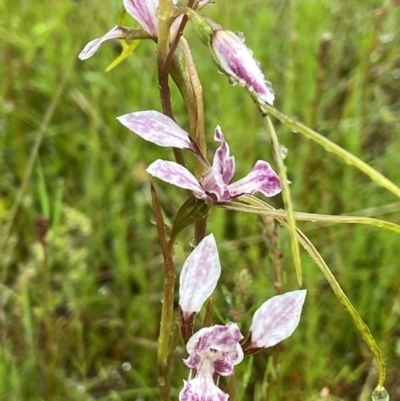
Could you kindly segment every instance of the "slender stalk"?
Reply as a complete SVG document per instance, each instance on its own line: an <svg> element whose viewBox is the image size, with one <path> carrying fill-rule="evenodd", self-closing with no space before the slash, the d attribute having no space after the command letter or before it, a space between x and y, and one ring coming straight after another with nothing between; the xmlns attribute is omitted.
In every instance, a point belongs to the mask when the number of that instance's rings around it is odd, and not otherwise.
<svg viewBox="0 0 400 401"><path fill-rule="evenodd" d="M194 137L195 137L195 141L201 153L206 157L206 141L204 133L204 106L202 86L199 78L191 52L186 40L182 38L180 43L183 50L186 64L190 80L191 87L195 100L195 104L196 108L195 113L196 117ZM202 161L197 158L195 160L195 174L198 179L207 169L207 168Z"/></svg>
<svg viewBox="0 0 400 401"><path fill-rule="evenodd" d="M167 59L169 52L169 35L171 22L172 8L173 5L171 0L160 0L158 11L159 24L157 53L158 69L158 77L160 92L160 96L163 113L173 119L173 115L171 101L171 95L168 81L169 73L169 63L167 63ZM183 155L181 149L173 148L174 155L177 162L182 165L185 165Z"/></svg>
<svg viewBox="0 0 400 401"><path fill-rule="evenodd" d="M393 231L400 234L400 225L393 223L377 219L367 217L351 216L337 216L329 215L294 212L293 214L296 220L306 221L316 223L321 223L325 225L330 224L361 224L368 225ZM252 205L247 205L234 201L225 202L217 206L231 210L266 216L287 220L287 213L282 210L276 210L264 202L256 198L245 196L247 197L242 196L241 199L252 202Z"/></svg>
<svg viewBox="0 0 400 401"><path fill-rule="evenodd" d="M336 297L345 309L350 315L357 329L375 358L377 363L379 372L378 375L378 384L377 389L380 391L384 391L383 386L386 376L386 370L383 356L377 344L368 327L364 322L346 295L343 291L323 259L310 240L299 230L297 230L300 243L313 259L324 275L331 287Z"/></svg>
<svg viewBox="0 0 400 401"><path fill-rule="evenodd" d="M170 386L170 367L171 360L169 357L170 339L171 335L173 320L174 290L175 284L175 269L171 249L166 238L164 227L164 222L156 191L151 184L151 192L153 212L156 223L164 260L164 282L160 329L158 343L158 385L160 392L161 399L164 401L171 401Z"/></svg>
<svg viewBox="0 0 400 401"><path fill-rule="evenodd" d="M385 188L400 198L400 188L376 170L360 159L323 136L299 122L295 121L282 113L275 108L265 103L259 106L264 111L275 117L280 121L291 128L295 131L300 133L309 139L323 146L326 151L333 153L340 158L346 163L355 167L371 178L375 182L379 185Z"/></svg>
<svg viewBox="0 0 400 401"><path fill-rule="evenodd" d="M271 137L275 158L277 165L282 187L282 195L285 208L287 215L287 224L291 241L291 245L297 280L299 286L302 287L302 272L300 252L298 241L296 234L296 223L293 214L293 209L291 199L290 190L287 177L286 170L281 153L280 144L271 120L268 115L263 114L263 119L266 124Z"/></svg>
<svg viewBox="0 0 400 401"><path fill-rule="evenodd" d="M189 114L189 118L192 134L194 134L196 144L202 155L206 156L206 142L204 134L204 108L202 88L189 47L185 39L181 37L179 51L184 56L180 58L174 57L172 67L171 74L183 97ZM206 232L207 216L195 222L195 243L198 244L204 237ZM208 168L203 161L197 158L195 159L195 176L199 178Z"/></svg>

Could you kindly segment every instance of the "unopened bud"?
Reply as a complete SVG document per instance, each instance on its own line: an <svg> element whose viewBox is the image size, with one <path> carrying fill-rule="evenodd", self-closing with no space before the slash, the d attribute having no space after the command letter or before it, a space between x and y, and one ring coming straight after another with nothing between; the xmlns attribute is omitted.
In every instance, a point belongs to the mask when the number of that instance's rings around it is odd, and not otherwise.
<svg viewBox="0 0 400 401"><path fill-rule="evenodd" d="M228 76L233 83L239 84L255 94L257 98L267 103L272 105L274 100L274 93L270 87L270 83L266 81L264 76L258 64L253 57L251 52L244 43L243 38L230 31L219 29L214 31L209 45L212 56L220 71Z"/></svg>

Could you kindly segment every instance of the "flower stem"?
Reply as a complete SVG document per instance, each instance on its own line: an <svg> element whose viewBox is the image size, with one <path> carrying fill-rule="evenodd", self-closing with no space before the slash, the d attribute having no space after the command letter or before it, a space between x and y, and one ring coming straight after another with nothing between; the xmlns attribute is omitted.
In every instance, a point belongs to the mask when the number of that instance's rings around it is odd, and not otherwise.
<svg viewBox="0 0 400 401"><path fill-rule="evenodd" d="M296 223L294 218L289 186L286 173L286 166L285 166L282 158L280 145L272 122L268 115L263 114L263 118L270 134L273 146L275 159L277 164L282 187L282 195L285 208L287 215L287 225L290 237L293 257L297 279L298 285L302 287L302 271L300 254L299 245L296 233Z"/></svg>
<svg viewBox="0 0 400 401"><path fill-rule="evenodd" d="M340 158L346 163L355 167L371 178L375 182L388 190L400 198L400 188L376 170L360 159L310 128L301 123L296 121L285 115L275 108L266 104L260 106L262 110L274 116L284 124L308 138L324 147L326 151L333 153Z"/></svg>
<svg viewBox="0 0 400 401"><path fill-rule="evenodd" d="M169 47L169 35L171 22L172 8L173 5L171 0L160 0L158 11L159 26L158 35L157 57L158 65L158 77L160 92L160 96L163 113L173 119L173 115L171 101L171 95L168 81L169 73L169 68L170 60L168 63ZM185 164L181 149L173 148L175 158L178 163L184 166Z"/></svg>
<svg viewBox="0 0 400 401"><path fill-rule="evenodd" d="M169 350L173 319L174 288L175 286L175 269L171 249L166 238L164 227L164 222L156 191L151 184L151 193L153 210L161 245L164 261L164 287L162 305L160 328L158 343L158 383L161 399L164 401L171 401L170 388L170 365Z"/></svg>

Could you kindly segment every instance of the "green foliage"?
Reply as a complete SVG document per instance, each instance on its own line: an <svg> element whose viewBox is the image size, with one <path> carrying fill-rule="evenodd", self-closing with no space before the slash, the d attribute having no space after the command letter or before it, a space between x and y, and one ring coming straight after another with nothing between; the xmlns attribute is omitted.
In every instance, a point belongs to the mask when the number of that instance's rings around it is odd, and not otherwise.
<svg viewBox="0 0 400 401"><path fill-rule="evenodd" d="M162 283L162 262L156 229L152 223L150 193L145 167L156 158L172 159L171 151L146 143L123 128L114 117L131 111L160 108L156 79L155 44L144 40L122 64L105 74L105 69L120 53L119 42L108 42L89 60L81 63L76 56L88 41L104 33L118 21L121 10L119 2L75 1L20 2L17 8L11 0L0 2L1 97L0 102L0 152L1 156L0 219L5 228L29 168L29 157L40 135L44 136L13 221L1 256L0 311L0 400L152 400L157 397L156 354ZM204 13L216 18L225 28L245 32L246 41L275 89L277 108L311 127L365 161L396 183L400 183L400 120L399 8L394 2L322 0L272 1L251 0L240 2L217 0L215 5L204 8ZM371 357L345 311L341 308L315 263L302 252L304 284L308 291L304 313L297 332L280 346L258 354L236 368L237 400L318 400L323 386L329 388L333 400L367 400L377 379ZM385 386L394 396L399 393L400 336L398 234L373 227L353 225L326 226L300 221L296 222L321 253L378 342L387 358L388 379ZM207 231L214 233L221 253L222 275L215 297L215 322L239 321L245 333L255 309L275 293L275 268L281 264L283 291L297 288L288 235L284 228L270 226L257 216L212 208ZM366 215L400 224L400 200L312 142L274 121L280 142L288 148L287 164L295 212ZM187 34L204 89L209 154L216 148L211 136L216 125L221 125L237 161L238 177L243 176L257 159L272 160L272 148L264 125L250 97L217 72L205 46L196 39L189 25ZM156 181L166 223L172 222L187 194ZM187 355L181 345L176 352L173 393L175 400L187 372L180 360ZM191 232L179 235L175 251L178 270L190 251ZM49 218L47 263L37 232L38 218L42 216ZM174 101L174 114L182 126L188 125L183 103ZM221 379L223 388L232 385L236 378ZM48 268L48 287L42 277ZM273 206L282 207L278 196ZM45 291L49 297L48 314Z"/></svg>

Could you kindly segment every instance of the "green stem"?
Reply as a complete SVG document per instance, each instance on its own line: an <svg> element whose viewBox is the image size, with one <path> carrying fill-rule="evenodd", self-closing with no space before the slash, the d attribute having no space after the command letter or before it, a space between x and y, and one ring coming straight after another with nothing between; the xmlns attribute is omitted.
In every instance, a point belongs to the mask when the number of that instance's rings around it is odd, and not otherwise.
<svg viewBox="0 0 400 401"><path fill-rule="evenodd" d="M171 22L172 8L173 5L171 0L160 0L158 11L159 27L158 34L157 51L158 73L158 77L160 92L160 96L163 113L173 119L173 115L171 101L171 95L168 81L169 73L169 65L167 62L169 51L169 35ZM182 152L180 149L173 148L175 158L178 163L184 166L185 164Z"/></svg>
<svg viewBox="0 0 400 401"><path fill-rule="evenodd" d="M160 328L158 343L158 385L160 392L161 399L164 401L171 401L170 386L170 375L171 367L169 355L170 340L173 320L174 293L175 285L175 269L171 249L166 238L164 227L164 222L161 210L155 190L151 185L151 193L153 210L161 245L164 262L164 284Z"/></svg>
<svg viewBox="0 0 400 401"><path fill-rule="evenodd" d="M279 176L281 181L283 202L287 213L287 224L291 242L292 253L294 262L297 280L299 286L302 287L302 271L300 253L298 241L296 233L296 223L293 214L293 209L291 199L290 190L287 177L286 170L281 153L281 148L273 125L268 115L263 115L263 119L266 124L271 137L275 159L277 163Z"/></svg>
<svg viewBox="0 0 400 401"><path fill-rule="evenodd" d="M367 175L375 182L388 190L400 198L400 188L376 170L349 152L332 142L330 140L314 131L303 124L295 121L282 113L275 108L265 103L259 107L264 111L275 117L283 123L293 129L293 130L302 134L309 139L310 139L324 147L326 151L333 153L343 160L347 164L352 165Z"/></svg>
<svg viewBox="0 0 400 401"><path fill-rule="evenodd" d="M301 244L313 259L324 275L330 285L338 300L350 315L357 329L375 358L377 363L379 372L377 389L382 389L386 375L386 370L383 356L377 344L368 327L364 322L342 289L320 254L315 248L310 240L298 229L298 237Z"/></svg>
<svg viewBox="0 0 400 401"><path fill-rule="evenodd" d="M315 223L332 224L359 224L368 225L392 231L400 234L400 225L382 220L367 217L357 216L339 216L305 213L297 212L293 212L294 219L301 221L306 221ZM230 201L216 206L230 210L251 213L271 217L278 219L285 219L287 222L287 213L282 210L276 210L264 202L260 206L256 206L255 203L251 205L244 205L238 202Z"/></svg>

